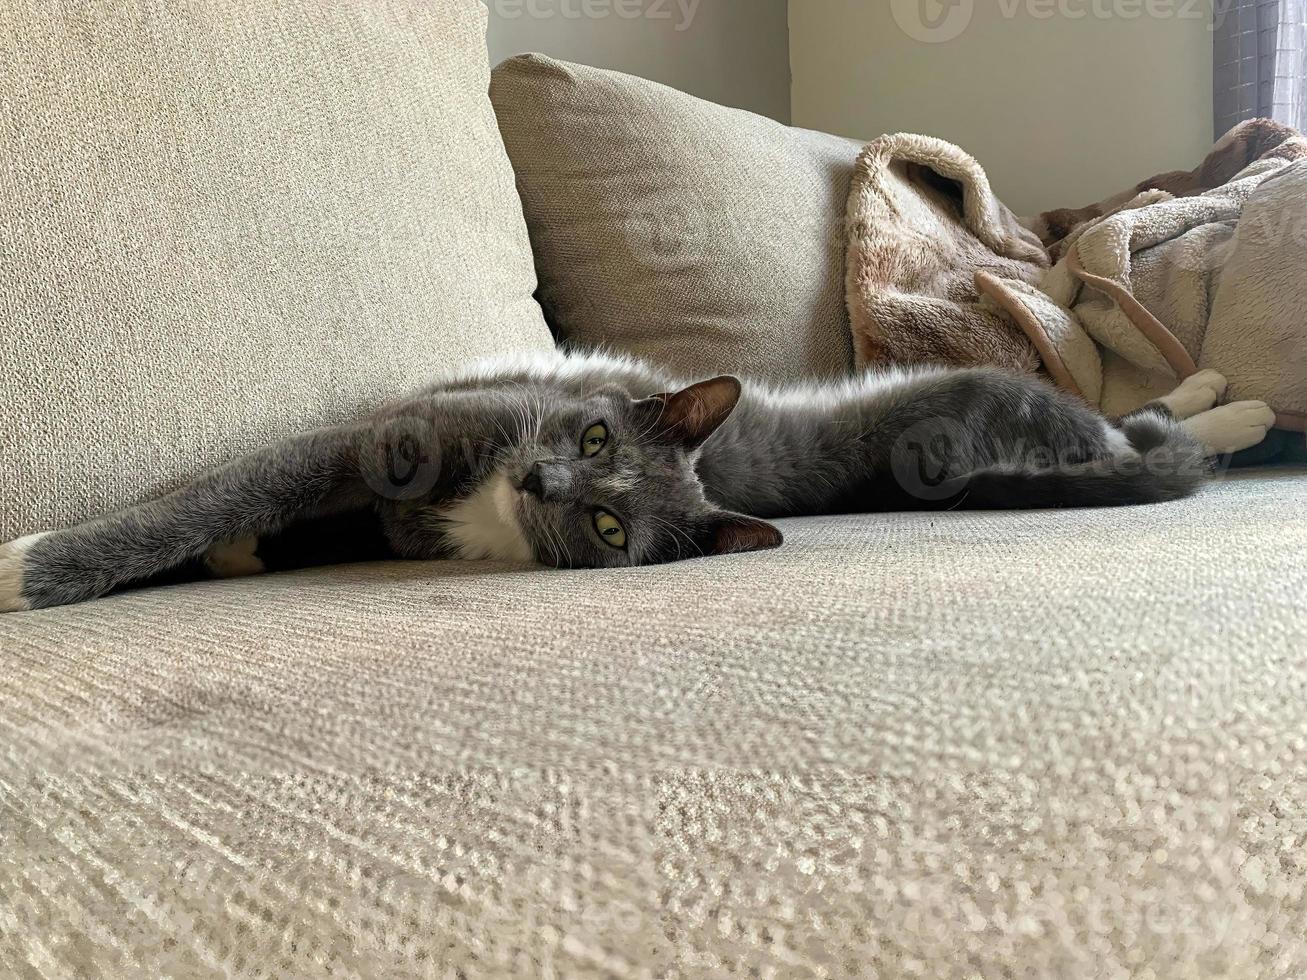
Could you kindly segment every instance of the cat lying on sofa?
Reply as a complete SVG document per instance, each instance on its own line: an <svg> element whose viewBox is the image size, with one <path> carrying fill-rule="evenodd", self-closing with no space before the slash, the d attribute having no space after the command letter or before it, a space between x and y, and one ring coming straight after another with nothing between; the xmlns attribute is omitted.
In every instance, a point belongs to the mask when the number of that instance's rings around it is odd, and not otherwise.
<svg viewBox="0 0 1307 980"><path fill-rule="evenodd" d="M724 377L685 386L636 361L590 356L498 362L432 388L363 422L301 435L212 470L169 496L82 525L0 545L0 613L94 600L119 588L196 577L229 577L313 565L377 559L482 559L597 568L653 564L778 547L783 535L765 519L815 514L954 507L997 509L1128 505L1174 500L1193 493L1210 474L1207 457L1252 446L1264 437L1274 417L1261 402L1215 407L1226 385L1213 371L1194 376L1169 397L1115 423L1036 378L990 369L925 369L871 373L842 384L771 390Z"/></svg>

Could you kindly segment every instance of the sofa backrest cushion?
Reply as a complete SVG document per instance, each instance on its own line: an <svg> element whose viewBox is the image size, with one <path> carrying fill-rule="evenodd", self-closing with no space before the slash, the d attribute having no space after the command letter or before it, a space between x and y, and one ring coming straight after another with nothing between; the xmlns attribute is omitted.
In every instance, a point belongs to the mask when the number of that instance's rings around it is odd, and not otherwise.
<svg viewBox="0 0 1307 980"><path fill-rule="evenodd" d="M90 0L8 0L0 9L0 506L0 540L89 518L171 488L197 471L285 434L354 416L472 358L552 343L534 294L534 271L519 199L487 94L486 9L474 0L392 0L375 4L292 0L181 4L168 0L105 4Z"/></svg>
<svg viewBox="0 0 1307 980"><path fill-rule="evenodd" d="M518 179L534 248L543 304L554 329L571 345L602 347L647 358L685 374L703 376L734 371L778 382L804 377L833 378L851 372L852 350L844 294L844 217L849 185L861 143L788 127L749 112L719 106L636 77L527 55L505 61L493 71L491 95Z"/></svg>

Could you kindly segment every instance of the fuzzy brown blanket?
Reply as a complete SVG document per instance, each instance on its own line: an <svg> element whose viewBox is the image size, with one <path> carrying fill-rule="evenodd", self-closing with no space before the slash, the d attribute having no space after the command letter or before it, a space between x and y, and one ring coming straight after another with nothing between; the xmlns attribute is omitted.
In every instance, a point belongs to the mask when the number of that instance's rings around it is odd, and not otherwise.
<svg viewBox="0 0 1307 980"><path fill-rule="evenodd" d="M1176 198L1196 196L1225 185L1254 162L1265 159L1299 160L1304 156L1302 134L1292 127L1267 119L1253 119L1237 126L1223 137L1199 166L1191 171L1174 171L1156 175L1099 203L1080 208L1049 210L1023 223L1038 235L1055 263L1062 257L1064 243L1086 224L1118 211L1142 193L1155 190L1165 192Z"/></svg>
<svg viewBox="0 0 1307 980"><path fill-rule="evenodd" d="M1020 370L1035 370L1040 360L1024 334L998 306L981 301L974 280L980 269L1002 278L1036 284L1050 264L1044 245L994 195L981 165L959 148L942 140L908 133L880 137L865 148L857 161L848 204L847 296L858 366L931 363L970 365L1000 364Z"/></svg>
<svg viewBox="0 0 1307 980"><path fill-rule="evenodd" d="M981 165L958 147L939 139L909 134L886 135L868 145L858 159L848 205L847 295L858 366L930 363L1001 366L1019 370L1035 370L1058 362L1059 352L1022 329L1004 306L983 294L976 281L1007 280L1036 287L1080 229L1137 201L1141 193L1157 191L1160 197L1193 197L1222 186L1254 162L1269 158L1302 159L1307 145L1295 129L1267 120L1252 120L1230 131L1196 170L1158 174L1113 197L1087 207L1051 210L1022 222L995 197Z"/></svg>

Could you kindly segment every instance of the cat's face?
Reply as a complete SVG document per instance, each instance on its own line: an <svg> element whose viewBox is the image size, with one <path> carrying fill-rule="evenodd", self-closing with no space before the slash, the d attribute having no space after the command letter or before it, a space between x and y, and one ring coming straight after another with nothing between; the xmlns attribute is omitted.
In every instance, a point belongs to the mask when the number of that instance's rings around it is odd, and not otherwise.
<svg viewBox="0 0 1307 980"><path fill-rule="evenodd" d="M523 441L502 468L514 493L514 516L539 561L559 567L594 568L657 564L711 555L778 547L781 533L766 522L720 511L706 501L694 465L695 453L732 412L741 391L738 380L722 377L675 394L637 401L619 389L607 389L550 410L533 436Z"/></svg>

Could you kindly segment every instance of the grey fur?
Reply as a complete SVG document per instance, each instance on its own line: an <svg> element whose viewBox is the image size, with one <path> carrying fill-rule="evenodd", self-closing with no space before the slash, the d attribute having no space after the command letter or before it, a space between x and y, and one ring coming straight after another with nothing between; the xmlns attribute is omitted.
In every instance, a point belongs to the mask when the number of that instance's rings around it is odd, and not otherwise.
<svg viewBox="0 0 1307 980"><path fill-rule="evenodd" d="M23 556L21 599L30 609L82 601L190 567L216 543L258 536L260 556L281 554L280 566L390 556L415 560L455 557L447 530L434 515L502 472L516 489L514 513L537 559L552 566L602 567L658 563L780 545L781 533L760 518L926 507L1005 508L1134 504L1174 499L1195 491L1207 474L1202 448L1162 409L1147 410L1120 422L1123 441L1088 407L1033 378L988 369L919 371L869 375L841 385L777 390L721 379L691 387L635 362L594 356L503 365L440 384L359 424L305 434L213 470L169 497L39 539ZM303 530L314 522L376 530L373 542L347 541L296 562L297 542L321 537ZM595 527L596 510L618 515L626 531L626 548L612 547ZM601 421L612 436L598 456L586 459L580 447L582 434Z"/></svg>

